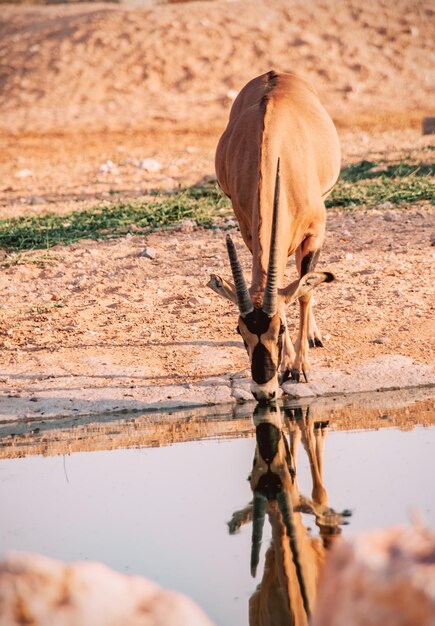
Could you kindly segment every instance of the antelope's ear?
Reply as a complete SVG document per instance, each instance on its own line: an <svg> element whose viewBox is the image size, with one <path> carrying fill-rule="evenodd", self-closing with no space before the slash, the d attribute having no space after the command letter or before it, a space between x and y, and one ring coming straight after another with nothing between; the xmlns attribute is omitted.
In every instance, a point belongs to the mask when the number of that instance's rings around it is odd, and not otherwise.
<svg viewBox="0 0 435 626"><path fill-rule="evenodd" d="M227 299L237 305L237 298L235 288L233 284L229 282L217 275L211 273L210 279L207 285L209 287L219 295Z"/></svg>
<svg viewBox="0 0 435 626"><path fill-rule="evenodd" d="M324 282L332 282L334 279L334 275L329 272L309 272L299 280L293 282L284 289L280 290L280 294L284 297L285 302L288 304L310 292L314 288Z"/></svg>

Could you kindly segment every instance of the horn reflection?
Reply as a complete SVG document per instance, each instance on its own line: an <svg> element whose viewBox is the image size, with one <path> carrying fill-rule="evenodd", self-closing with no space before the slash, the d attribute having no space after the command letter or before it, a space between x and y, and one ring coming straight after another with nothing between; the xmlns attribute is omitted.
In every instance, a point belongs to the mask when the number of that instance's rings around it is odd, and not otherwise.
<svg viewBox="0 0 435 626"><path fill-rule="evenodd" d="M265 554L262 580L249 600L249 626L293 625L298 626L307 625L315 603L318 578L326 556L326 551L339 534L349 512L338 513L328 506L328 499L322 476L323 447L328 425L325 421L316 420L314 410L262 405L257 405L252 418L256 429L256 445L252 471L249 478L254 500L243 509L234 513L229 523L230 533L234 533L244 524L252 520L251 573L255 578L260 559L261 545L266 516L271 526L271 542ZM308 458L311 472L312 486L311 498L302 495L299 488L296 471L297 452L301 441ZM313 515L319 531L319 537L312 537L302 518L302 512Z"/></svg>

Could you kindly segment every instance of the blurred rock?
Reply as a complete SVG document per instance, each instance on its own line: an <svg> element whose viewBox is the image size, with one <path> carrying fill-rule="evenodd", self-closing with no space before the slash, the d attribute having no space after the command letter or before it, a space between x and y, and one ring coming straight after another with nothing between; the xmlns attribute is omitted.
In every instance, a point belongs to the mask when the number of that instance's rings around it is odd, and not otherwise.
<svg viewBox="0 0 435 626"><path fill-rule="evenodd" d="M35 205L42 204L46 201L45 200L43 197L39 196L31 196L30 200L29 198L29 204L31 205Z"/></svg>
<svg viewBox="0 0 435 626"><path fill-rule="evenodd" d="M110 160L105 161L107 162L102 163L98 169L99 174L100 173L111 173L115 174L118 173L118 169L116 165Z"/></svg>
<svg viewBox="0 0 435 626"><path fill-rule="evenodd" d="M16 172L15 177L20 178L24 178L29 177L33 175L33 171L30 169L25 168L27 169L22 169Z"/></svg>
<svg viewBox="0 0 435 626"><path fill-rule="evenodd" d="M435 532L417 526L392 528L360 535L337 543L332 550L321 576L316 608L312 626L433 626L435 622Z"/></svg>
<svg viewBox="0 0 435 626"><path fill-rule="evenodd" d="M175 231L187 233L192 232L196 229L197 225L195 221L193 220L184 220L184 221L174 227Z"/></svg>
<svg viewBox="0 0 435 626"><path fill-rule="evenodd" d="M188 598L172 591L168 591L139 576L123 576L98 563L78 563L66 564L38 555L16 553L9 556L0 565L0 626L14 626L20 624L31 624L35 626L182 626L212 626L211 622L199 608Z"/></svg>
<svg viewBox="0 0 435 626"><path fill-rule="evenodd" d="M142 169L148 172L153 173L158 172L161 168L162 167L160 163L156 160L152 158L148 158L143 160L142 160L139 165L140 169Z"/></svg>
<svg viewBox="0 0 435 626"><path fill-rule="evenodd" d="M154 259L156 258L157 252L155 248L151 247L147 247L138 255L141 257L152 259Z"/></svg>
<svg viewBox="0 0 435 626"><path fill-rule="evenodd" d="M386 221L396 221L398 216L395 213L388 211L383 214L383 219ZM380 209L390 209L394 207L394 204L388 201L387 201L382 204L378 205Z"/></svg>
<svg viewBox="0 0 435 626"><path fill-rule="evenodd" d="M389 339L389 338L385 336L381 336L373 340L373 343L376 344L383 344L388 343Z"/></svg>

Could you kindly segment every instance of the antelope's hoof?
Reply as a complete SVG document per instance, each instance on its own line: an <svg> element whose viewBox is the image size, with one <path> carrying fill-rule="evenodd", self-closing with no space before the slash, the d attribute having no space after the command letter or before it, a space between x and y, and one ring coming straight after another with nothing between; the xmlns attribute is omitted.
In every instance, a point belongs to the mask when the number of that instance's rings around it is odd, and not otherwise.
<svg viewBox="0 0 435 626"><path fill-rule="evenodd" d="M298 369L292 368L290 370L291 379L296 382L300 382L300 372Z"/></svg>
<svg viewBox="0 0 435 626"><path fill-rule="evenodd" d="M282 373L280 380L280 385L281 385L291 378L291 370L287 369Z"/></svg>
<svg viewBox="0 0 435 626"><path fill-rule="evenodd" d="M321 339L317 337L311 337L309 338L308 339L308 344L310 348L315 348L319 347L323 348L325 346L324 345Z"/></svg>
<svg viewBox="0 0 435 626"><path fill-rule="evenodd" d="M344 517L348 517L352 516L352 511L348 509L346 509L342 511L341 514Z"/></svg>

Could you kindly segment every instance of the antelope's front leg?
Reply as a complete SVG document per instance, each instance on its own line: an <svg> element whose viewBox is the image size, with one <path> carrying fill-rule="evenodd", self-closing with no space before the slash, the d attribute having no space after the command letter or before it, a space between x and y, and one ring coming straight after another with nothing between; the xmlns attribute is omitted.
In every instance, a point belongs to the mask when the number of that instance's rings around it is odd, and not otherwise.
<svg viewBox="0 0 435 626"><path fill-rule="evenodd" d="M298 382L300 379L300 372L303 372L306 382L309 382L309 372L310 366L308 352L308 326L309 322L311 294L307 294L299 299L300 317L299 332L295 347L295 358L292 365L291 372L292 378Z"/></svg>
<svg viewBox="0 0 435 626"><path fill-rule="evenodd" d="M288 328L286 323L286 327L283 338L283 343L281 365L281 373L280 384L282 384L291 377L292 368L296 355L289 333Z"/></svg>

